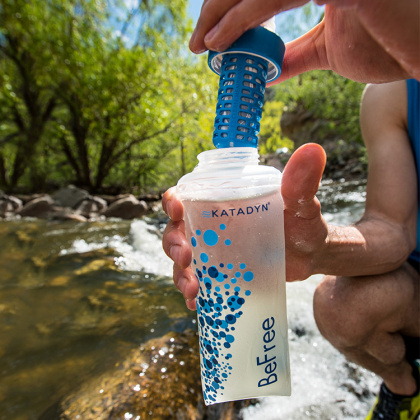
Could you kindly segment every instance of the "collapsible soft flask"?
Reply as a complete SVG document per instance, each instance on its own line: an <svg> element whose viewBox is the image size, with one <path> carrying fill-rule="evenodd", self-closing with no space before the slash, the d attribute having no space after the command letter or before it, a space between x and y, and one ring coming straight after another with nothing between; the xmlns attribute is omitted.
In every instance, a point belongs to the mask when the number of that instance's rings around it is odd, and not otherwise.
<svg viewBox="0 0 420 420"><path fill-rule="evenodd" d="M199 282L200 289L197 298L197 310L200 346L202 386L206 405L227 401L273 395L290 395L290 377L287 330L283 217L283 201L280 193L281 173L275 168L258 165L257 139L266 80L272 80L280 74L284 51L284 45L278 36L264 28L260 27L247 32L225 53L209 52L209 63L212 69L221 74L213 141L217 149L200 153L197 167L178 181L178 192L185 209L186 233L193 251L192 267Z"/></svg>

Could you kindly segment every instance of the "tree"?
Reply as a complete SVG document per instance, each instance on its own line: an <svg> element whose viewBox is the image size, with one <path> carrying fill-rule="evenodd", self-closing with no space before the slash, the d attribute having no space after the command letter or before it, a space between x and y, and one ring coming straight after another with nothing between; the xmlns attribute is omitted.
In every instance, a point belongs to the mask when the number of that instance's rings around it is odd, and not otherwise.
<svg viewBox="0 0 420 420"><path fill-rule="evenodd" d="M293 141L282 135L280 127L280 120L285 106L283 102L273 99L265 102L261 122L261 127L259 137L259 149L261 155L272 153L274 153L281 148L293 149Z"/></svg>
<svg viewBox="0 0 420 420"><path fill-rule="evenodd" d="M20 179L31 184L35 172L60 180L73 181L92 190L100 189L105 182L127 186L138 183L179 145L180 127L189 130L189 117L206 110L209 97L207 80L200 80L203 61L189 58L186 53L186 36L190 26L186 13L186 0L145 0L132 3L128 10L123 1L93 1L58 0L25 2L8 0L0 8L0 22L5 23L0 28L1 61L5 82L0 93L0 145L4 145L0 159L0 181L5 188L13 189ZM16 49L20 62L16 63L12 54ZM25 92L25 85L33 92L32 97Z"/></svg>
<svg viewBox="0 0 420 420"><path fill-rule="evenodd" d="M0 184L7 188L14 188L30 163L40 142L47 124L57 103L55 92L50 88L45 71L50 65L52 60L49 38L42 35L43 31L49 32L53 30L48 13L42 13L41 7L34 7L32 2L5 0L0 7L0 68L2 76L0 107L1 124L0 132L2 149L0 153Z"/></svg>

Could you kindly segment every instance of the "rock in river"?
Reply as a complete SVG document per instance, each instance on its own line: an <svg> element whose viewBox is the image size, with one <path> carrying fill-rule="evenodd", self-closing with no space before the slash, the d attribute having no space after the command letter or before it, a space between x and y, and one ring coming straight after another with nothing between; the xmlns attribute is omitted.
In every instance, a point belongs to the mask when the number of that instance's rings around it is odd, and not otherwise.
<svg viewBox="0 0 420 420"><path fill-rule="evenodd" d="M129 219L138 218L144 215L147 211L147 204L143 201L138 199L131 194L129 194L111 203L107 209L101 213L107 217L115 217L125 219Z"/></svg>
<svg viewBox="0 0 420 420"><path fill-rule="evenodd" d="M101 377L88 382L75 393L53 406L42 415L39 420L57 419L64 420L104 420L132 418L160 420L167 419L190 420L209 419L225 419L234 420L240 418L239 413L240 409L254 403L256 400L249 400L217 404L206 408L202 396L199 367L200 363L198 345L198 337L195 331L188 329L181 333L169 333L160 338L152 339L130 354L126 360Z"/></svg>

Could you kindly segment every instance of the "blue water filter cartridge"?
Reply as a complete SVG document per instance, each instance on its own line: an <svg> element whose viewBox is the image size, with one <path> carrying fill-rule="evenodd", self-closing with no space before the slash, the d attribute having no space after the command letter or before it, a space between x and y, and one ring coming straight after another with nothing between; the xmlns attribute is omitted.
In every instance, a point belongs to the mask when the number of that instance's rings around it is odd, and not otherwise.
<svg viewBox="0 0 420 420"><path fill-rule="evenodd" d="M210 51L208 58L209 67L220 77L213 138L213 143L217 148L236 147L257 147L266 83L276 80L280 75L285 51L285 47L280 37L267 28L261 26L248 31L243 35L229 48L223 52ZM270 27L273 21L269 21L266 26Z"/></svg>
<svg viewBox="0 0 420 420"><path fill-rule="evenodd" d="M194 170L179 180L177 190L184 206L186 234L193 252L192 268L199 283L199 292L196 300L199 333L202 387L206 405L228 401L277 395L290 395L291 390L288 345L285 282L285 247L284 243L283 202L280 192L281 172L274 168L258 164L257 138L266 81L279 76L285 47L276 35L263 28L257 28L245 34L224 54L210 52L209 61L213 69L221 75L214 135L215 150L205 151L198 156L199 163ZM276 40L274 47L266 38Z"/></svg>

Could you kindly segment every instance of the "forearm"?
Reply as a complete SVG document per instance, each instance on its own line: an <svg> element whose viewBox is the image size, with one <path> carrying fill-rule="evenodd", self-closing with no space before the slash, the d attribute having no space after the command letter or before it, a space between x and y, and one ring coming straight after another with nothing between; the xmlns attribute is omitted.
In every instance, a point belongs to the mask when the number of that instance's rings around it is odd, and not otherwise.
<svg viewBox="0 0 420 420"><path fill-rule="evenodd" d="M363 218L360 222L355 225L345 227L329 225L327 238L325 244L313 258L313 274L317 273L346 276L374 275L389 272L399 267L407 258L413 247L411 236L401 225L372 216Z"/></svg>

